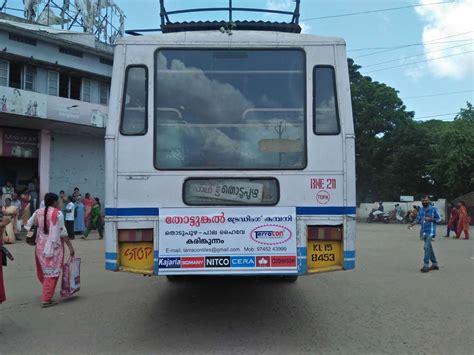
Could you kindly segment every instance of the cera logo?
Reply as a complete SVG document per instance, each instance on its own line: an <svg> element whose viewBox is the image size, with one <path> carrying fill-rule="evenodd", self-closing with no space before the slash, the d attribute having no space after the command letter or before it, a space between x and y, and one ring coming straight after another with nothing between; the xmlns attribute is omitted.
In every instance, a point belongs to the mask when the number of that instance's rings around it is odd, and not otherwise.
<svg viewBox="0 0 474 355"><path fill-rule="evenodd" d="M204 268L205 263L204 258L205 257L182 257L181 260L181 267L184 268Z"/></svg>
<svg viewBox="0 0 474 355"><path fill-rule="evenodd" d="M270 257L268 256L257 256L256 259L257 263L257 267L270 267Z"/></svg>
<svg viewBox="0 0 474 355"><path fill-rule="evenodd" d="M231 267L236 268L240 268L255 267L255 257L253 256L232 256L231 259Z"/></svg>
<svg viewBox="0 0 474 355"><path fill-rule="evenodd" d="M282 244L288 241L292 238L292 232L286 227L279 225L264 225L256 228L251 231L250 234L251 239L256 242L261 244L270 245Z"/></svg>
<svg viewBox="0 0 474 355"><path fill-rule="evenodd" d="M229 255L224 257L206 257L205 260L205 268L209 268L230 267L230 259Z"/></svg>
<svg viewBox="0 0 474 355"><path fill-rule="evenodd" d="M324 190L320 190L316 195L316 199L319 204L327 204L330 200L330 196L329 192L328 192Z"/></svg>
<svg viewBox="0 0 474 355"><path fill-rule="evenodd" d="M181 260L179 257L176 257L172 258L160 258L159 261L159 268L180 268L181 266Z"/></svg>

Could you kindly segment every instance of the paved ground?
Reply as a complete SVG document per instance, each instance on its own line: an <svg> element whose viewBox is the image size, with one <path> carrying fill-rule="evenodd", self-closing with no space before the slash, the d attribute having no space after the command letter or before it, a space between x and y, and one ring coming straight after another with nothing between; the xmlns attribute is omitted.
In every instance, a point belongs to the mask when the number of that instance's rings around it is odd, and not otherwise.
<svg viewBox="0 0 474 355"><path fill-rule="evenodd" d="M10 247L17 260L6 269L7 302L0 306L0 353L168 353L172 352L227 353L373 353L472 354L474 347L474 241L437 239L434 244L441 266L441 271L420 274L422 247L415 230L409 232L404 225L360 224L358 228L357 271L337 272L302 278L293 284L274 281L236 278L208 279L170 283L164 278L153 278L104 271L103 246L99 240L75 241L76 251L83 259L82 288L78 296L49 309L40 309L40 288L34 277L33 249L22 242Z"/></svg>

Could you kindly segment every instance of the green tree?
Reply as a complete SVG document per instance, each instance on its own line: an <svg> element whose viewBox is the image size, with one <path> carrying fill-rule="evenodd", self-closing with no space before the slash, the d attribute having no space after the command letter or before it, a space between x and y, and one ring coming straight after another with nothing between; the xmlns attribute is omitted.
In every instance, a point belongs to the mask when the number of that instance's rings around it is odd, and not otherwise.
<svg viewBox="0 0 474 355"><path fill-rule="evenodd" d="M459 113L455 118L453 122L446 122L441 125L438 124L431 132L434 149L434 154L429 169L434 181L437 193L441 196L451 199L466 193L474 189L474 109L471 103L467 102L466 107L461 109Z"/></svg>
<svg viewBox="0 0 474 355"><path fill-rule="evenodd" d="M357 186L357 198L358 202L372 201L378 199L386 199L393 194L393 185L396 181L396 170L390 167L391 161L397 153L391 145L383 143L388 141L388 137L401 136L395 132L402 130L406 130L408 125L413 123L412 118L415 113L406 111L406 107L398 96L398 92L393 88L373 80L369 76L364 76L359 72L360 66L354 64L353 59L348 59L350 81L351 85L352 104L356 138L356 164ZM399 186L405 186L404 181L397 181Z"/></svg>

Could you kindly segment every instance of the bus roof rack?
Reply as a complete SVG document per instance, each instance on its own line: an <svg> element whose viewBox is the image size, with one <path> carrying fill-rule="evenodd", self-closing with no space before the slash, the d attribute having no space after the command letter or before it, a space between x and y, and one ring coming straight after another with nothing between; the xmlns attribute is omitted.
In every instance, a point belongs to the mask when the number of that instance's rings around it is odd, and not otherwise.
<svg viewBox="0 0 474 355"><path fill-rule="evenodd" d="M152 29L126 30L126 33L132 35L140 35L144 32L157 32L168 33L189 31L224 30L227 32L234 30L279 31L277 32L300 33L301 29L299 23L300 11L300 0L292 0L296 3L293 11L289 11L266 9L253 8L233 7L232 0L228 0L228 7L202 8L197 8L167 11L165 5L165 0L160 0L160 12L161 24L160 28ZM170 19L170 15L190 13L196 13L199 12L228 12L228 19L219 21L206 21L172 22ZM285 15L291 16L291 21L287 22L258 21L234 20L234 12L243 12L266 13Z"/></svg>

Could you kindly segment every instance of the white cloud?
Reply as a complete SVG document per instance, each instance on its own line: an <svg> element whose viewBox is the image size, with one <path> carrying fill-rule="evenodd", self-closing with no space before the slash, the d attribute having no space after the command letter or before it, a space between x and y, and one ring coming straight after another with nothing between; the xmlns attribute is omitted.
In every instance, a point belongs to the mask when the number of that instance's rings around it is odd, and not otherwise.
<svg viewBox="0 0 474 355"><path fill-rule="evenodd" d="M266 10L267 9L282 11L293 11L295 5L294 1L290 0L267 0L265 6ZM304 23L300 22L299 24L301 28L301 33L307 33L305 34L311 33L312 28L311 25ZM272 17L281 16L279 15L266 13L268 14L264 14L268 17Z"/></svg>
<svg viewBox="0 0 474 355"><path fill-rule="evenodd" d="M473 53L460 54L460 53L473 50L474 46L472 42L451 42L451 41L464 40L469 39L474 40L473 26L474 10L474 0L460 0L454 3L426 6L416 8L416 12L421 18L424 23L423 34L423 40L426 60L433 60L426 63L429 69L435 76L461 80L468 74L472 73L474 65L474 57ZM420 0L419 4L428 4L434 2L431 0ZM445 42L450 41L451 43L431 44L437 40ZM447 49L464 43L467 45ZM455 56L444 58L440 58L454 54ZM463 33L467 34L456 36ZM454 35L455 37L446 38Z"/></svg>
<svg viewBox="0 0 474 355"><path fill-rule="evenodd" d="M288 11L292 9L292 4L291 0L267 0L266 3L265 8L267 9L283 11Z"/></svg>
<svg viewBox="0 0 474 355"><path fill-rule="evenodd" d="M311 25L304 23L300 22L299 24L302 30L301 29L301 33L307 33L305 34L311 33L312 28Z"/></svg>

